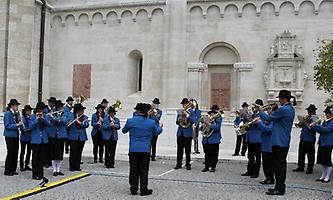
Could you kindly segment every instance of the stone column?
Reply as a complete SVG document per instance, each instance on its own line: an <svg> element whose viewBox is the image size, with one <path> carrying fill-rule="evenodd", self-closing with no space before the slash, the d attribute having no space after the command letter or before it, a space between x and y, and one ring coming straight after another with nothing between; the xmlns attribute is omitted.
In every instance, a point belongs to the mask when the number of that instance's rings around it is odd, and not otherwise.
<svg viewBox="0 0 333 200"><path fill-rule="evenodd" d="M242 100L243 101L248 101L246 100L251 99L251 95L247 93L248 88L251 81L248 77L249 77L249 73L253 70L254 66L254 63L243 62L241 63L235 63L234 65L234 69L236 72L236 98L237 98L235 102L236 102L236 106L238 109L241 105Z"/></svg>
<svg viewBox="0 0 333 200"><path fill-rule="evenodd" d="M205 95L204 88L205 82L209 81L204 77L206 77L208 70L208 65L204 63L188 63L187 65L188 71L187 92L187 96L195 99L202 105L206 105L207 98L204 98L204 93Z"/></svg>

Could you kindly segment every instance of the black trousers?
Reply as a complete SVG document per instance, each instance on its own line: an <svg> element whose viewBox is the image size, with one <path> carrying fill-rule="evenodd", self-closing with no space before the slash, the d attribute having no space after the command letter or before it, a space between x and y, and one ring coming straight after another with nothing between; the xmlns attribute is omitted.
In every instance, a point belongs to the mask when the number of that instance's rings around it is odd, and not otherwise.
<svg viewBox="0 0 333 200"><path fill-rule="evenodd" d="M248 172L252 175L259 175L259 173L261 162L261 143L248 143L248 159L247 172Z"/></svg>
<svg viewBox="0 0 333 200"><path fill-rule="evenodd" d="M101 131L97 131L96 135L94 136L92 136L93 144L93 150L94 160L97 160L97 155L99 155L99 160L103 160L104 147L103 140L103 136Z"/></svg>
<svg viewBox="0 0 333 200"><path fill-rule="evenodd" d="M312 171L315 161L315 142L311 142L302 140L300 140L298 152L298 166L299 168L304 169L305 167L305 156L307 155L308 164L307 169L308 170Z"/></svg>
<svg viewBox="0 0 333 200"><path fill-rule="evenodd" d="M105 166L108 167L113 167L115 163L115 157L117 142L112 136L109 140L104 140L105 148Z"/></svg>
<svg viewBox="0 0 333 200"><path fill-rule="evenodd" d="M151 158L156 158L156 148L158 137L158 135L153 135L152 139L151 150Z"/></svg>
<svg viewBox="0 0 333 200"><path fill-rule="evenodd" d="M236 146L234 154L239 155L239 153L242 145L242 147L241 154L244 155L245 155L245 154L247 150L247 145L246 141L245 137L246 139L246 134L239 136L237 134L236 145Z"/></svg>
<svg viewBox="0 0 333 200"><path fill-rule="evenodd" d="M203 144L203 147L205 155L205 168L209 168L210 167L215 169L218 161L219 149L219 144Z"/></svg>
<svg viewBox="0 0 333 200"><path fill-rule="evenodd" d="M186 159L186 163L185 166L191 166L190 162L191 160L191 156L190 158L191 152L191 144L192 138L190 137L179 136L181 137L177 137L177 166L182 166L182 162L183 158L184 148L185 148Z"/></svg>
<svg viewBox="0 0 333 200"><path fill-rule="evenodd" d="M44 175L43 170L43 166L45 162L46 158L47 157L51 157L46 154L46 151L49 145L42 143L40 144L32 144L32 178L43 177Z"/></svg>
<svg viewBox="0 0 333 200"><path fill-rule="evenodd" d="M69 153L69 148L70 144L69 146L69 140L67 139L65 139L65 153Z"/></svg>
<svg viewBox="0 0 333 200"><path fill-rule="evenodd" d="M44 165L52 166L52 158L51 156L48 156L45 158ZM46 150L45 148L46 154L47 155L51 155L52 149L51 144L49 143L47 144L46 145ZM52 140L52 138L50 137L48 137L48 141Z"/></svg>
<svg viewBox="0 0 333 200"><path fill-rule="evenodd" d="M138 189L138 185L140 179L140 190L143 191L147 190L148 186L148 176L150 157L150 153L132 152L130 152L129 155L130 170L129 177L130 190L133 191L137 191Z"/></svg>
<svg viewBox="0 0 333 200"><path fill-rule="evenodd" d="M281 192L285 193L285 182L286 178L287 162L286 160L288 152L289 149L278 146L272 146L272 151L273 169L276 182L275 185L275 189Z"/></svg>
<svg viewBox="0 0 333 200"><path fill-rule="evenodd" d="M21 146L20 157L20 168L24 168L29 166L31 153L31 145L30 141L26 142L24 141L20 141ZM25 151L26 153L25 161L24 159Z"/></svg>
<svg viewBox="0 0 333 200"><path fill-rule="evenodd" d="M7 155L5 161L5 169L4 173L5 175L10 174L16 172L18 158L19 144L19 138L17 138L5 137L7 151Z"/></svg>
<svg viewBox="0 0 333 200"><path fill-rule="evenodd" d="M79 170L80 168L80 164L82 157L82 153L84 146L85 142L84 141L74 140L69 140L70 146L69 166L70 170Z"/></svg>
<svg viewBox="0 0 333 200"><path fill-rule="evenodd" d="M194 144L194 151L195 153L199 153L199 138L198 140L199 132L199 126L197 126L195 130L195 134L194 132L195 136L195 138L193 138Z"/></svg>
<svg viewBox="0 0 333 200"><path fill-rule="evenodd" d="M263 171L266 179L271 181L274 182L274 178L273 163L272 153L270 152L262 152Z"/></svg>

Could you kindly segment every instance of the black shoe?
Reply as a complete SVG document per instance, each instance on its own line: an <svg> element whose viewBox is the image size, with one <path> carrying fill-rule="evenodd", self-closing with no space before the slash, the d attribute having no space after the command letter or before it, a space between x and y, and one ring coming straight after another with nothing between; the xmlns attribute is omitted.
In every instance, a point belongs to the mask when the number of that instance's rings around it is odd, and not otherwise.
<svg viewBox="0 0 333 200"><path fill-rule="evenodd" d="M198 151L196 151L195 154L200 154L200 152Z"/></svg>
<svg viewBox="0 0 333 200"><path fill-rule="evenodd" d="M294 168L293 172L304 172L304 169L299 167L295 169Z"/></svg>
<svg viewBox="0 0 333 200"><path fill-rule="evenodd" d="M313 170L307 170L305 174L312 174L313 172Z"/></svg>
<svg viewBox="0 0 333 200"><path fill-rule="evenodd" d="M111 165L110 168L115 168L114 165Z"/></svg>
<svg viewBox="0 0 333 200"><path fill-rule="evenodd" d="M271 188L267 190L270 192L276 190L274 189L276 188Z"/></svg>
<svg viewBox="0 0 333 200"><path fill-rule="evenodd" d="M324 179L320 182L325 183L329 183L330 181L330 179L326 180Z"/></svg>
<svg viewBox="0 0 333 200"><path fill-rule="evenodd" d="M180 169L183 167L178 165L175 167L174 168L175 170Z"/></svg>
<svg viewBox="0 0 333 200"><path fill-rule="evenodd" d="M156 158L151 158L151 161L156 161Z"/></svg>
<svg viewBox="0 0 333 200"><path fill-rule="evenodd" d="M251 178L258 178L259 176L259 174L254 174L249 177Z"/></svg>
<svg viewBox="0 0 333 200"><path fill-rule="evenodd" d="M103 160L99 160L99 163L104 163L104 161ZM82 163L81 162L81 164L82 164Z"/></svg>
<svg viewBox="0 0 333 200"><path fill-rule="evenodd" d="M284 192L280 192L280 191L273 189L275 190L268 190L270 191L266 192L266 195L277 195L281 196L284 195Z"/></svg>
<svg viewBox="0 0 333 200"><path fill-rule="evenodd" d="M11 173L14 175L18 175L18 173L16 172Z"/></svg>
<svg viewBox="0 0 333 200"><path fill-rule="evenodd" d="M58 174L59 173L55 172L54 171L53 176L58 176Z"/></svg>
<svg viewBox="0 0 333 200"><path fill-rule="evenodd" d="M241 174L241 176L250 176L252 175L248 172Z"/></svg>
<svg viewBox="0 0 333 200"><path fill-rule="evenodd" d="M202 169L204 170L200 170L203 172L208 172L210 170L207 168Z"/></svg>
<svg viewBox="0 0 333 200"><path fill-rule="evenodd" d="M65 154L69 154L69 151L66 151Z"/></svg>
<svg viewBox="0 0 333 200"><path fill-rule="evenodd" d="M25 171L25 168L20 168L20 171L23 172Z"/></svg>
<svg viewBox="0 0 333 200"><path fill-rule="evenodd" d="M26 166L25 169L27 171L33 171L31 170L33 169L28 166Z"/></svg>
<svg viewBox="0 0 333 200"><path fill-rule="evenodd" d="M151 195L153 191L154 190L148 189L146 190L141 191L140 195L143 196Z"/></svg>
<svg viewBox="0 0 333 200"><path fill-rule="evenodd" d="M81 164L83 164L82 160L80 163Z"/></svg>
<svg viewBox="0 0 333 200"><path fill-rule="evenodd" d="M63 176L64 174L61 172L57 172L57 173L59 176Z"/></svg>
<svg viewBox="0 0 333 200"><path fill-rule="evenodd" d="M137 195L137 191L133 191L135 190L131 191L131 195Z"/></svg>
<svg viewBox="0 0 333 200"><path fill-rule="evenodd" d="M77 171L73 168L70 168L69 171Z"/></svg>
<svg viewBox="0 0 333 200"><path fill-rule="evenodd" d="M242 153L241 156L245 156L245 153Z"/></svg>
<svg viewBox="0 0 333 200"><path fill-rule="evenodd" d="M239 156L239 154L236 154L236 153L231 156Z"/></svg>
<svg viewBox="0 0 333 200"><path fill-rule="evenodd" d="M315 180L318 182L322 182L324 179L319 178Z"/></svg>
<svg viewBox="0 0 333 200"><path fill-rule="evenodd" d="M79 168L74 171L83 171L81 170L83 169Z"/></svg>
<svg viewBox="0 0 333 200"><path fill-rule="evenodd" d="M212 168L208 171L212 172L215 172L215 168Z"/></svg>
<svg viewBox="0 0 333 200"><path fill-rule="evenodd" d="M14 176L14 174L12 173L6 173L3 175L8 176Z"/></svg>
<svg viewBox="0 0 333 200"><path fill-rule="evenodd" d="M50 166L46 164L45 163L44 168L49 168Z"/></svg>
<svg viewBox="0 0 333 200"><path fill-rule="evenodd" d="M108 168L108 169L112 167L108 165L104 167L107 168Z"/></svg>
<svg viewBox="0 0 333 200"><path fill-rule="evenodd" d="M97 163L97 160L94 160L94 163Z"/></svg>
<svg viewBox="0 0 333 200"><path fill-rule="evenodd" d="M274 184L274 181L272 181L267 179L265 180L260 182L260 184L268 185L269 184Z"/></svg>
<svg viewBox="0 0 333 200"><path fill-rule="evenodd" d="M186 170L191 170L191 166L186 166Z"/></svg>

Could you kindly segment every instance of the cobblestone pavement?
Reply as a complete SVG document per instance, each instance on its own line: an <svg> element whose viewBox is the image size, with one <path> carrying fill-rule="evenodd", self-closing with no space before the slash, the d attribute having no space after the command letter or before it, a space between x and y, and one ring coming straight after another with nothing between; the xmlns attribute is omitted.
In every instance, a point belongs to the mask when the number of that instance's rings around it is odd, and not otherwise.
<svg viewBox="0 0 333 200"><path fill-rule="evenodd" d="M128 180L128 161L116 160L116 168L112 169L105 169L101 163L93 164L91 157L85 157L82 167L83 171L91 173L91 176L60 186L26 198L27 199L177 199L181 200L206 199L309 199L330 199L332 184L327 184L315 182L320 170L318 166L314 169L314 174L310 175L306 175L302 173L291 172L295 165L290 163L288 167L287 184L287 191L285 196L281 197L271 197L264 194L269 187L260 185L259 181L263 179L262 171L259 178L255 179L239 176L246 168L246 163L241 161L219 161L216 173L205 172L207 173L200 172L203 167L202 159L195 159L192 164L192 170L188 171L184 169L174 170L175 160L159 159L155 162L151 162L150 171L149 188L153 189L153 195L147 197L135 196L130 195ZM37 186L39 182L31 180L31 172L22 172L19 176L9 177L3 176L3 166L0 177L0 197L26 190ZM63 177L52 178L51 169L45 169L46 177L50 178L51 182ZM71 175L75 174L67 171L68 159L63 162L63 171L66 175Z"/></svg>

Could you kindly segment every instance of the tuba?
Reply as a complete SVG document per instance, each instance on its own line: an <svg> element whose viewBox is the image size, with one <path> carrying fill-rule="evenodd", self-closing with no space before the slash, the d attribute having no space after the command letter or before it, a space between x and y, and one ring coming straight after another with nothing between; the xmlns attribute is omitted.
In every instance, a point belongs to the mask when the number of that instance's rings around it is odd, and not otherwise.
<svg viewBox="0 0 333 200"><path fill-rule="evenodd" d="M195 101L191 100L190 102L185 105L183 110L182 110L178 120L179 120L179 125L183 128L189 128L191 125L190 121L188 121L187 117L190 113L189 110L195 107L196 107L196 105Z"/></svg>
<svg viewBox="0 0 333 200"><path fill-rule="evenodd" d="M223 111L218 111L215 115L211 116L207 115L203 116L200 120L201 127L200 129L202 133L203 137L207 138L211 136L213 134L214 130L210 128L210 125L215 122L216 118L221 117L223 113Z"/></svg>

